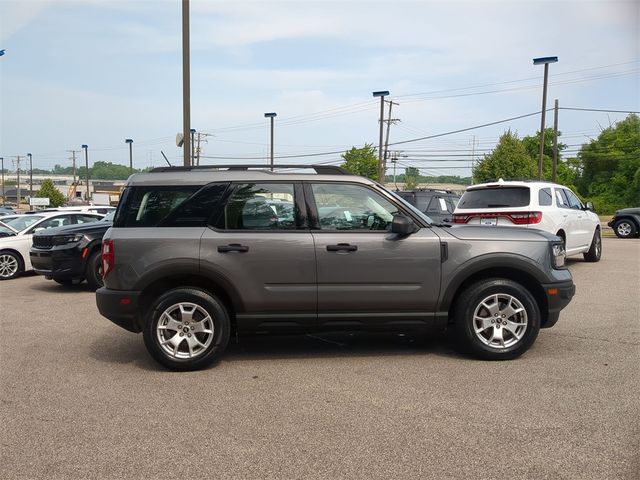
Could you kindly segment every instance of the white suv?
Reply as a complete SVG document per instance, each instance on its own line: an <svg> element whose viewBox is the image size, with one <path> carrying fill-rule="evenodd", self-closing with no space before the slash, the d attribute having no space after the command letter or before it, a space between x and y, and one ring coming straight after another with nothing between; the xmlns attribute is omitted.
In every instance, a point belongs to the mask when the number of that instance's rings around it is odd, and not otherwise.
<svg viewBox="0 0 640 480"><path fill-rule="evenodd" d="M540 229L560 236L564 241L567 255L583 254L586 261L597 262L600 258L602 249L599 217L592 211L593 206L589 201L585 207L579 199L569 188L553 183L540 182L506 181L501 179L497 182L474 185L467 188L454 211L453 223L458 224L517 226Z"/></svg>

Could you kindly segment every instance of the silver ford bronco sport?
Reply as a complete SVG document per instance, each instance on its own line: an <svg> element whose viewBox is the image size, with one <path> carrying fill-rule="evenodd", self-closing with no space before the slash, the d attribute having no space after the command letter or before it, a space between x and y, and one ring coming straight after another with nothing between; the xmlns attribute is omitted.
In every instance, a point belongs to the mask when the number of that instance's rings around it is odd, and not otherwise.
<svg viewBox="0 0 640 480"><path fill-rule="evenodd" d="M534 343L540 328L552 327L575 292L572 276L564 265L565 254L561 238L541 231L515 228L440 225L379 184L332 166L277 166L275 171L256 165L226 166L156 168L148 173L132 175L127 182L112 227L105 234L102 247L102 263L105 286L96 291L98 309L102 315L131 332L142 332L147 351L160 363L174 370L190 370L208 366L222 355L232 334L247 332L288 332L376 330L400 331L453 328L461 344L472 354L483 359L510 359L519 356Z"/></svg>

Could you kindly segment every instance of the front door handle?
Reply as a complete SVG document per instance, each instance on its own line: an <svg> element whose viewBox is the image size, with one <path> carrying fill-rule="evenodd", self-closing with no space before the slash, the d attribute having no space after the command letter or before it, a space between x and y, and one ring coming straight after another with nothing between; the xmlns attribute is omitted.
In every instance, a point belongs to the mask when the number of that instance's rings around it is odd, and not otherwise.
<svg viewBox="0 0 640 480"><path fill-rule="evenodd" d="M336 245L327 245L326 247L327 251L357 251L357 247L356 245L352 245L345 243L340 243Z"/></svg>
<svg viewBox="0 0 640 480"><path fill-rule="evenodd" d="M235 252L239 252L241 253L248 252L249 248L250 247L239 244L230 244L228 245L218 246L217 248L218 252L222 253Z"/></svg>

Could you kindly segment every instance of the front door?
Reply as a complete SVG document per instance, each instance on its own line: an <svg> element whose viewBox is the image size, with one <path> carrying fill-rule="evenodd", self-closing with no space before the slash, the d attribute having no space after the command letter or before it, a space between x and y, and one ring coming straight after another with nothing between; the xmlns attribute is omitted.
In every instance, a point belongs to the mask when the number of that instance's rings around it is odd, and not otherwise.
<svg viewBox="0 0 640 480"><path fill-rule="evenodd" d="M404 211L392 199L365 185L340 183L312 183L306 186L305 192L315 224L312 228L317 261L318 297L318 321L321 326L412 324L428 322L435 310L439 293L441 256L439 239L431 228L422 228L410 235L402 237L390 232L392 217Z"/></svg>

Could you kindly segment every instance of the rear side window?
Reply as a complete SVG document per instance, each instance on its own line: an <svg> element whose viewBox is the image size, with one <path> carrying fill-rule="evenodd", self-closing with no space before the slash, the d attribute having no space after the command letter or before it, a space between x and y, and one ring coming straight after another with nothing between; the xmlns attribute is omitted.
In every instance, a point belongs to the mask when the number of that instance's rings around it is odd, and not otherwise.
<svg viewBox="0 0 640 480"><path fill-rule="evenodd" d="M217 208L227 187L227 184L210 184L206 186L151 186L129 187L124 192L114 220L114 226L120 228L147 227L198 227L205 226L209 218Z"/></svg>
<svg viewBox="0 0 640 480"><path fill-rule="evenodd" d="M464 193L459 202L457 207L461 209L495 208L516 207L524 207L529 205L530 201L530 191L529 187L496 187L492 188L487 188L470 190Z"/></svg>
<svg viewBox="0 0 640 480"><path fill-rule="evenodd" d="M220 216L217 227L226 230L296 230L296 215L293 184L269 184L249 183L247 184L238 184L229 199L224 209L224 214Z"/></svg>
<svg viewBox="0 0 640 480"><path fill-rule="evenodd" d="M549 188L543 188L539 190L539 195L538 193L539 199L539 205L542 206L551 206L552 204L552 198L551 189Z"/></svg>

